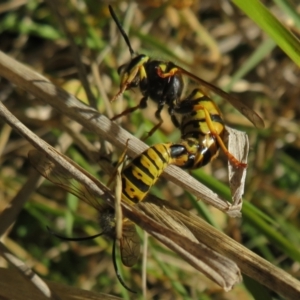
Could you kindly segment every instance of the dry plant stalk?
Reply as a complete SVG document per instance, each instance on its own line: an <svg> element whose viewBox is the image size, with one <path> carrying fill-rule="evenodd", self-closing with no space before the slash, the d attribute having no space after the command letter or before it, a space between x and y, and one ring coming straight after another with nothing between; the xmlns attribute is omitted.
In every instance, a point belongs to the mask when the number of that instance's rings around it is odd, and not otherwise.
<svg viewBox="0 0 300 300"><path fill-rule="evenodd" d="M193 252L194 248L190 248L188 252L183 247L185 240L179 240L175 237L172 238L168 235L158 233L155 231L147 231L178 254L182 256L182 258L204 274L209 278L220 286L226 291L229 291L234 285L242 280L240 270L236 264L231 260L222 255L219 254L217 250L214 250L205 243L200 242L186 225L178 218L174 218L174 216L161 209L161 207L153 203L149 202L145 203L141 202L138 206L143 207L144 212L153 219L167 228L178 233L182 236L186 237L197 244L196 251L198 252ZM199 262L195 262L195 258L199 258ZM150 200L151 196L149 196Z"/></svg>
<svg viewBox="0 0 300 300"><path fill-rule="evenodd" d="M169 229L143 214L139 213L139 210L134 206L121 202L125 216L129 210L135 217L135 223L139 225L141 220L143 221L142 228L159 239L163 243L179 254L194 267L207 275L214 281L227 291L231 289L235 283L239 282L241 278L239 270L235 263L223 257L205 245L199 243L195 238L191 238L191 234L187 237L186 232L180 223L175 225L173 220ZM36 155L36 150L30 151L29 156L30 160L41 174L48 179L63 187L67 186L66 181L76 180L82 184L82 188L73 193L82 199L90 199L85 201L94 206L95 209L99 208L100 204L99 198L108 202L113 208L115 201L109 189L99 181L70 159L60 153L33 133L21 123L0 103L0 116L2 117L25 138L41 151ZM56 174L62 174L61 178L57 177L51 177L51 173L56 170ZM224 265L228 268L225 274L219 270ZM209 257L206 262L204 257ZM161 215L160 219L165 219ZM79 190L83 192L80 195Z"/></svg>
<svg viewBox="0 0 300 300"><path fill-rule="evenodd" d="M237 168L228 161L228 168L229 184L231 192L233 205L229 209L227 213L232 217L239 217L243 202L242 197L244 193L244 189L246 176L246 168ZM247 160L249 151L249 144L248 135L244 132L238 131L230 127L226 126L226 132L228 135L228 151L242 162L247 164Z"/></svg>
<svg viewBox="0 0 300 300"><path fill-rule="evenodd" d="M150 204L155 203L156 207L162 210L181 224L185 225L188 230L194 235L198 241L207 245L216 251L223 254L228 258L235 262L241 270L242 273L246 275L279 294L283 295L287 299L298 299L300 294L300 282L295 278L286 272L272 264L237 242L207 223L196 215L189 212L173 204L169 201L164 201L152 195L145 200L137 205L144 211L149 211L148 206ZM130 216L133 221L135 221L133 216Z"/></svg>

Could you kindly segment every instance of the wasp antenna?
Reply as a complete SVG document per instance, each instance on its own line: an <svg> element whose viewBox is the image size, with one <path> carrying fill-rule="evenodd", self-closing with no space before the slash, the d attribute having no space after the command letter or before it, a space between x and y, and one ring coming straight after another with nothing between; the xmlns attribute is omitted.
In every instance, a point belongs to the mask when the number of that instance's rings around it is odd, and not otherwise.
<svg viewBox="0 0 300 300"><path fill-rule="evenodd" d="M75 238L71 238L64 236L61 235L57 233L52 230L47 226L47 230L48 230L50 234L54 235L54 236L59 238L63 240L72 241L81 241L90 240L100 236L104 234L104 232L102 232L92 236L82 237Z"/></svg>
<svg viewBox="0 0 300 300"><path fill-rule="evenodd" d="M123 28L114 11L111 5L108 5L110 13L118 28L126 43L129 49L131 55L132 57L135 53L134 50L133 50L129 40L128 36L125 32Z"/></svg>
<svg viewBox="0 0 300 300"><path fill-rule="evenodd" d="M127 286L122 278L120 273L119 272L116 260L116 239L114 239L113 242L112 257L114 269L117 277L122 286L129 291L136 294L137 292L133 290Z"/></svg>

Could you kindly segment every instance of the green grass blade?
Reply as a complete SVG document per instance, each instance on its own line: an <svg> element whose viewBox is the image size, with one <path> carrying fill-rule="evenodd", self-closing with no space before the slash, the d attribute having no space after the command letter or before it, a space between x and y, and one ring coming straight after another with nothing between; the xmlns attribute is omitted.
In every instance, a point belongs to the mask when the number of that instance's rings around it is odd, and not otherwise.
<svg viewBox="0 0 300 300"><path fill-rule="evenodd" d="M238 71L233 74L230 82L225 88L226 91L230 91L235 83L239 80L245 76L261 62L276 46L276 45L272 39L267 39L259 46L241 67Z"/></svg>
<svg viewBox="0 0 300 300"><path fill-rule="evenodd" d="M291 19L292 17L293 22L294 22L296 27L299 28L300 28L300 18L299 11L297 14L297 11L294 6L293 8L292 5L288 2L290 1L282 0L273 0L283 12L285 12Z"/></svg>
<svg viewBox="0 0 300 300"><path fill-rule="evenodd" d="M285 27L280 23L278 19L273 16L269 11L260 1L256 0L251 0L247 1L241 0L233 0L234 5L235 4L247 15L264 31L268 34L285 53L300 67L300 41Z"/></svg>

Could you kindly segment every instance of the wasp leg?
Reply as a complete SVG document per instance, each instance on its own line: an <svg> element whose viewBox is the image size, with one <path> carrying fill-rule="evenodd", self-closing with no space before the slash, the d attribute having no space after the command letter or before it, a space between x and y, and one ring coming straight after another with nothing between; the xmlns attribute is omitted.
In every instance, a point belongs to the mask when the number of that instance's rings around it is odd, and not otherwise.
<svg viewBox="0 0 300 300"><path fill-rule="evenodd" d="M155 112L155 116L159 121L160 122L156 124L147 134L144 138L141 139L144 141L150 137L161 125L163 123L163 119L161 117L161 112L164 106L164 104L160 104L158 107L157 111Z"/></svg>
<svg viewBox="0 0 300 300"><path fill-rule="evenodd" d="M130 108L128 108L119 114L114 116L114 117L109 120L113 121L123 116L125 116L131 113L140 108L140 105L135 106Z"/></svg>
<svg viewBox="0 0 300 300"><path fill-rule="evenodd" d="M216 138L220 147L231 162L233 164L238 168L246 168L247 166L247 164L241 162L232 155L228 150L219 134L215 131L214 126L209 113L207 109L201 105L198 105L194 106L195 110L203 110L205 114L205 119L207 124L210 131L210 134Z"/></svg>
<svg viewBox="0 0 300 300"><path fill-rule="evenodd" d="M130 72L126 72L123 76L122 82L120 88L120 89L117 93L110 101L111 102L112 102L116 99L127 90L130 85L134 79L137 75L140 70L141 66L139 65L138 65L133 68L132 69Z"/></svg>
<svg viewBox="0 0 300 300"><path fill-rule="evenodd" d="M121 84L120 90L116 93L110 101L111 102L115 101L115 100L127 90L130 85L131 82L127 79L128 80L125 80L123 84ZM133 74L135 75L137 74L137 70L136 73Z"/></svg>
<svg viewBox="0 0 300 300"><path fill-rule="evenodd" d="M148 96L144 96L146 97L143 97L138 105L130 108L128 108L119 114L114 116L114 117L109 120L113 121L123 116L125 116L137 110L138 109L143 109L147 107L147 104Z"/></svg>
<svg viewBox="0 0 300 300"><path fill-rule="evenodd" d="M111 103L128 89L137 85L133 83L136 80L137 76L141 79L140 80L147 78L147 74L144 65L149 59L149 57L144 55L141 55L135 58L139 60L133 63L133 66L131 66L127 68L123 71L121 71L121 80L120 89L117 93L110 101Z"/></svg>
<svg viewBox="0 0 300 300"><path fill-rule="evenodd" d="M177 118L174 114L175 110L174 112L174 107L169 106L168 111L171 118L171 120L175 127L178 128L180 127L180 124Z"/></svg>

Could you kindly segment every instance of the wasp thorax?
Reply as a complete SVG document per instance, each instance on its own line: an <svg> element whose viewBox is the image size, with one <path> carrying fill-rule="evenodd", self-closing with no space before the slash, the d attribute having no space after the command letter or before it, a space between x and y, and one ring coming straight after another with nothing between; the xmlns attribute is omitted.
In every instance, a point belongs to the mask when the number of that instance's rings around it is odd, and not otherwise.
<svg viewBox="0 0 300 300"><path fill-rule="evenodd" d="M114 235L115 221L115 213L113 209L109 207L107 207L107 208L100 212L99 219L99 224L105 234L110 235L113 233Z"/></svg>

